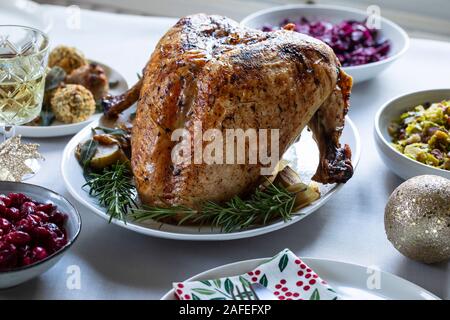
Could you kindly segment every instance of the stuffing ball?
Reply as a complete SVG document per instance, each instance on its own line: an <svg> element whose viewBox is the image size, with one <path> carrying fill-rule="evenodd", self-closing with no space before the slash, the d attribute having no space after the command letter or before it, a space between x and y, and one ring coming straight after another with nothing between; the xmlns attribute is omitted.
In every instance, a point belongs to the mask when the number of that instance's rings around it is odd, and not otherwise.
<svg viewBox="0 0 450 320"><path fill-rule="evenodd" d="M51 108L57 120L66 123L74 123L84 121L94 114L96 107L95 101L92 93L81 85L68 84L57 89L57 90L51 100Z"/></svg>
<svg viewBox="0 0 450 320"><path fill-rule="evenodd" d="M76 48L64 46L56 46L51 52L49 56L49 67L60 66L68 75L74 70L80 67L89 64L83 53L76 49Z"/></svg>

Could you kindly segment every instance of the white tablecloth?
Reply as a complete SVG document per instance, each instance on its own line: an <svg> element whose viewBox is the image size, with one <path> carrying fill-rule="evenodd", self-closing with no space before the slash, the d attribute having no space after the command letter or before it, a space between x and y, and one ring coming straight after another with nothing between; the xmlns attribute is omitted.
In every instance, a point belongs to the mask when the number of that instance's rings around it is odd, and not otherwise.
<svg viewBox="0 0 450 320"><path fill-rule="evenodd" d="M0 292L0 299L15 298L56 299L159 299L171 286L172 281L180 281L205 270L221 265L241 260L270 256L287 247L300 256L324 258L378 267L415 283L443 298L450 298L450 275L449 264L427 265L410 260L395 250L385 236L383 218L385 204L389 195L402 182L381 161L376 152L373 139L373 120L377 109L387 100L402 93L415 90L450 86L450 44L414 39L408 53L391 68L375 80L355 86L352 94L350 116L358 126L363 143L361 162L354 177L337 196L318 211L295 225L273 233L249 239L226 242L185 242L146 237L109 224L76 202L65 190L59 168L62 151L70 137L34 140L41 144L41 151L47 160L40 171L30 182L50 188L66 196L77 204L83 219L83 228L78 241L56 266L40 277L20 286ZM115 67L131 84L137 79L136 74L142 69L158 39L174 23L174 19L120 15L82 11L81 30L67 30L65 8L48 6L48 10L56 21L51 35L52 45L63 44L73 45L84 51L88 57ZM79 265L81 272L81 289L69 289L66 285L70 265Z"/></svg>

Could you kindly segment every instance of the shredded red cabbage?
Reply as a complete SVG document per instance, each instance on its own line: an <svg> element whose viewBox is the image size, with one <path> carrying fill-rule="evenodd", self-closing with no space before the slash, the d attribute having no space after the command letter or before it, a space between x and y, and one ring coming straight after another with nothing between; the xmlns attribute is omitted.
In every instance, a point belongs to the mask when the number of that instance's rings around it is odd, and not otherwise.
<svg viewBox="0 0 450 320"><path fill-rule="evenodd" d="M303 33L318 39L328 44L334 51L343 66L353 66L365 64L382 60L387 58L390 48L390 44L389 40L382 40L378 39L378 30L376 29L367 27L365 21L345 20L340 23L336 24L325 21L311 21L306 18L302 17L299 21L295 22L286 19L278 26L265 26L261 29L267 32L279 29L289 23L293 23L295 26L294 30L298 32Z"/></svg>

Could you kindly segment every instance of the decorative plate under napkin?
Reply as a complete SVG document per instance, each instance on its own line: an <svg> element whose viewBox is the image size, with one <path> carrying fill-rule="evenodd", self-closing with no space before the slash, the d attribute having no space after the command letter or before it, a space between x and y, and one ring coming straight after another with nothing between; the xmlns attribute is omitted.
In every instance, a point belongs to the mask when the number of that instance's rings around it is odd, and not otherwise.
<svg viewBox="0 0 450 320"><path fill-rule="evenodd" d="M288 249L285 249L274 257L262 263L255 269L245 274L232 277L210 280L175 283L173 285L176 297L181 300L233 300L231 296L235 296L238 288L247 287L252 283L260 283L273 293L280 300L336 300L338 297L335 291L299 258Z"/></svg>

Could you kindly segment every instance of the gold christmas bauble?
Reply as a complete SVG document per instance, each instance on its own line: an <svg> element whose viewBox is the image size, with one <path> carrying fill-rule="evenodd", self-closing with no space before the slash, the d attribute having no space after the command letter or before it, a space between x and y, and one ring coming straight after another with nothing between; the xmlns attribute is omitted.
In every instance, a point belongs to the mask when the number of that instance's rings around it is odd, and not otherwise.
<svg viewBox="0 0 450 320"><path fill-rule="evenodd" d="M444 178L439 176L429 175L424 175L412 178L400 185L391 195L385 209L385 228L388 239L393 244L396 249L409 258L427 263L433 263L443 261L450 258L450 180Z"/></svg>

